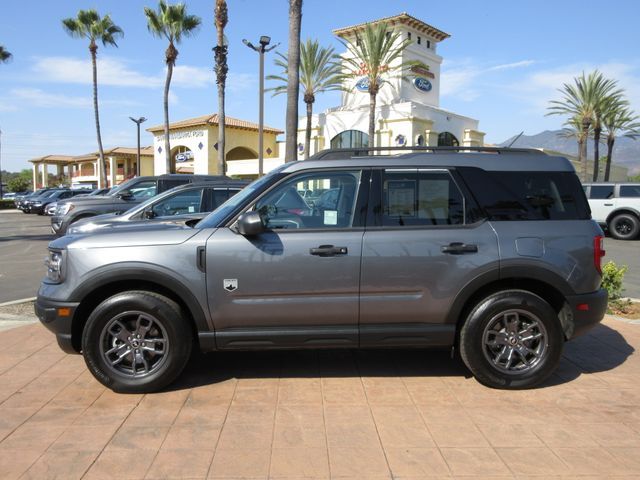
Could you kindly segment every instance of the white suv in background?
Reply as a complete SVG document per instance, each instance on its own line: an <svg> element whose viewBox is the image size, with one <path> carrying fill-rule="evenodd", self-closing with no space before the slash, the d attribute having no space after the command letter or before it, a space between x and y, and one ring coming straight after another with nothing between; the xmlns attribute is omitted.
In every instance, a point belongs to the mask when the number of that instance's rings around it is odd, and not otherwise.
<svg viewBox="0 0 640 480"><path fill-rule="evenodd" d="M640 233L640 183L589 183L583 185L585 190L592 213L592 218L607 229L612 237L622 240L631 240L637 238Z"/></svg>

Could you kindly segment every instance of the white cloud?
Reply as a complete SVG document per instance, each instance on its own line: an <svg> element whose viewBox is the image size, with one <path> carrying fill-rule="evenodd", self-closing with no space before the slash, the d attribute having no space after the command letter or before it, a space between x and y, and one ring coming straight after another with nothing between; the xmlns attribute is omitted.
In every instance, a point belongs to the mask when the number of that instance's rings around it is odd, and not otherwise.
<svg viewBox="0 0 640 480"><path fill-rule="evenodd" d="M40 89L34 88L20 88L9 91L9 99L16 101L22 105L26 104L32 106L43 108L93 108L93 100L88 96L74 96L62 94L50 93ZM100 100L100 106L133 106L138 105L138 103L126 100Z"/></svg>
<svg viewBox="0 0 640 480"><path fill-rule="evenodd" d="M159 73L152 75L147 75L135 70L125 61L112 57L104 56L98 58L98 81L100 85L123 87L152 88L159 88L164 86L166 75L166 69L162 69ZM92 84L92 72L90 58L85 59L68 57L43 57L36 59L31 70L41 78L60 83ZM200 88L214 85L214 75L213 70L203 67L184 65L177 65L174 69L172 79L172 86L191 88Z"/></svg>
<svg viewBox="0 0 640 480"><path fill-rule="evenodd" d="M537 62L533 60L525 60L521 61L510 63L493 66L488 68L487 71L491 71L504 70L529 66Z"/></svg>

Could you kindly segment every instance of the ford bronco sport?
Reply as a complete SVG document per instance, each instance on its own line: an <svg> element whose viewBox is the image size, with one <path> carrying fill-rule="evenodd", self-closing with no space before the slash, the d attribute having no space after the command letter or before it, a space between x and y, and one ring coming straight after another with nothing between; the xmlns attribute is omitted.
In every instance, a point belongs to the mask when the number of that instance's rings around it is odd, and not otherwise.
<svg viewBox="0 0 640 480"><path fill-rule="evenodd" d="M573 168L566 159L531 150L462 147L446 148L411 147L409 154L386 148L360 151L329 151L307 161L286 163L245 188L197 224L176 229L71 235L50 242L47 269L36 302L37 317L55 334L63 351L82 353L91 372L101 383L119 392L146 392L161 389L180 375L195 344L201 351L261 349L408 347L455 348L480 383L497 388L527 388L542 382L556 369L565 343L603 319L607 303L606 291L600 288L603 231L591 217L587 200ZM323 202L307 203L298 192L319 189L334 192Z"/></svg>

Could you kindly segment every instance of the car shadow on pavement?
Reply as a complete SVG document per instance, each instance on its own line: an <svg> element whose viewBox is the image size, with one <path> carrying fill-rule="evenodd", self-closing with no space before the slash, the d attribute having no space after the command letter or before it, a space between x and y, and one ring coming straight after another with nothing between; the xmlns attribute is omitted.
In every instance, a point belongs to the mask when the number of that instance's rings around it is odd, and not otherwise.
<svg viewBox="0 0 640 480"><path fill-rule="evenodd" d="M451 377L470 378L470 374L457 354L451 359L451 351L415 349L332 349L328 350L307 350L224 352L215 352L206 354L194 353L182 376L168 389L179 390L213 384L230 379L289 378L408 377ZM624 363L634 350L617 330L601 324L585 335L566 343L563 357L557 371L540 388L571 382L580 376L611 370Z"/></svg>
<svg viewBox="0 0 640 480"><path fill-rule="evenodd" d="M0 242L17 241L51 241L56 238L51 234L35 234L33 235L26 235L4 236L0 236Z"/></svg>

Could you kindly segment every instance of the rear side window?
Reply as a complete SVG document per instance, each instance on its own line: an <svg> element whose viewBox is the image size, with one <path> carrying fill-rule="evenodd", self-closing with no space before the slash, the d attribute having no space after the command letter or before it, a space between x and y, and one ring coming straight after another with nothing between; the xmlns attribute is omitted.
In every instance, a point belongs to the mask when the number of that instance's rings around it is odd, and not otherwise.
<svg viewBox="0 0 640 480"><path fill-rule="evenodd" d="M623 185L621 186L620 187L620 197L640 197L640 185Z"/></svg>
<svg viewBox="0 0 640 480"><path fill-rule="evenodd" d="M391 169L382 172L382 226L421 226L444 225L457 225L464 224L464 202L463 197L448 171L410 170L395 170Z"/></svg>
<svg viewBox="0 0 640 480"><path fill-rule="evenodd" d="M460 173L483 209L491 220L557 220L590 219L590 211L583 189L576 175L570 172L541 172L493 171L489 172L475 168L460 168Z"/></svg>
<svg viewBox="0 0 640 480"><path fill-rule="evenodd" d="M608 199L613 198L614 194L614 185L602 185L598 186L596 185L592 185L590 191L590 199Z"/></svg>

